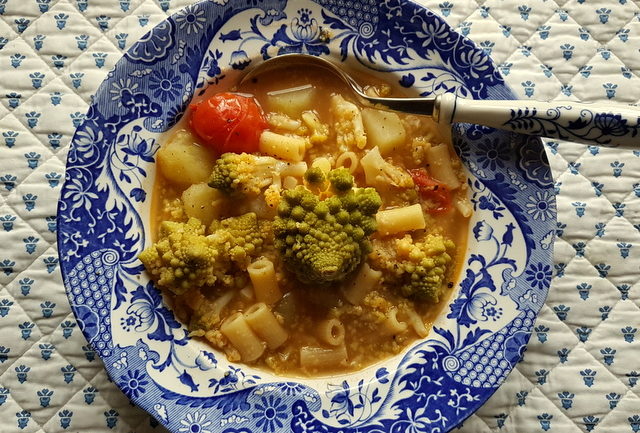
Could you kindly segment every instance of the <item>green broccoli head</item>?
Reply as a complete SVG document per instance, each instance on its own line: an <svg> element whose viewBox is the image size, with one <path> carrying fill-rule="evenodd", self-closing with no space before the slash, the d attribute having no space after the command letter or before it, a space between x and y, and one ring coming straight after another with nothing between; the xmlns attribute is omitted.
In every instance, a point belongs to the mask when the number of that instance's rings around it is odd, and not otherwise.
<svg viewBox="0 0 640 433"><path fill-rule="evenodd" d="M259 222L255 213L248 213L237 217L232 217L218 221L214 221L210 227L210 238L224 255L232 262L242 267L246 266L250 263L251 259L256 257L261 253L264 243L269 237L271 233L269 222Z"/></svg>
<svg viewBox="0 0 640 433"><path fill-rule="evenodd" d="M343 188L340 194L321 200L313 193L303 186L298 186L294 190L284 191L273 226L274 244L287 268L296 275L299 281L308 284L323 284L340 281L356 268L363 258L371 249L369 237L376 229L374 216L381 204L380 197L374 189L369 188L356 190ZM332 180L332 171L328 178Z"/></svg>
<svg viewBox="0 0 640 433"><path fill-rule="evenodd" d="M179 295L194 287L201 287L214 284L218 276L212 263L215 263L219 256L219 252L215 245L204 235L204 228L198 219L191 218L185 223L166 221L161 223L159 233L159 240L140 254L139 258L153 279L159 287L167 289Z"/></svg>
<svg viewBox="0 0 640 433"><path fill-rule="evenodd" d="M403 296L438 302L445 289L445 283L450 271L455 244L450 240L438 234L429 234L422 241L414 242L409 234L401 239L397 239L390 243L383 240L375 240L373 247L373 251L369 256L371 266L375 269L382 271L384 283L397 288Z"/></svg>
<svg viewBox="0 0 640 433"><path fill-rule="evenodd" d="M216 161L208 183L210 187L217 189L229 195L258 195L261 191L272 183L274 175L281 171L286 164L271 157L254 155L245 153L238 154L234 153L224 153Z"/></svg>

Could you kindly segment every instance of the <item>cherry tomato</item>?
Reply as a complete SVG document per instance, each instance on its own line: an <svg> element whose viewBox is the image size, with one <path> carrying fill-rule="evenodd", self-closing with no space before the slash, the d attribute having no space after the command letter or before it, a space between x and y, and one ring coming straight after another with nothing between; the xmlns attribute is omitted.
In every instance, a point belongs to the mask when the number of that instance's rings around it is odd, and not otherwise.
<svg viewBox="0 0 640 433"><path fill-rule="evenodd" d="M412 169L408 171L413 180L419 194L425 199L432 201L437 206L429 211L436 213L449 211L451 204L451 194L449 190L445 185L430 177L425 169Z"/></svg>
<svg viewBox="0 0 640 433"><path fill-rule="evenodd" d="M256 152L259 146L259 137L263 130L267 128L267 123L260 107L253 97L227 92L219 93L204 101L191 105L192 110L190 125L193 130L203 141L204 145L219 153L231 152L238 153L245 152L249 153Z"/></svg>

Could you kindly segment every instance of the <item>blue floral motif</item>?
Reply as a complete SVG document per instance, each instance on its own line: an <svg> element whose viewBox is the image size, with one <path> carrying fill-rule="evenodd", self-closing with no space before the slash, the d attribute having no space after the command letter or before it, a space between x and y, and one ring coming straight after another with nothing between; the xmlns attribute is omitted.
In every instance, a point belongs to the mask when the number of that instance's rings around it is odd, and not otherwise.
<svg viewBox="0 0 640 433"><path fill-rule="evenodd" d="M283 382L278 385L278 387L283 393L283 394L288 396L302 393L305 389L305 387L298 383L294 382Z"/></svg>
<svg viewBox="0 0 640 433"><path fill-rule="evenodd" d="M379 405L383 398L383 394L377 384L385 384L390 381L387 377L388 373L385 368L377 369L376 375L376 379L366 384L363 379L359 381L356 386L350 385L346 380L339 384L329 384L326 393L330 400L330 409L322 411L325 418L334 418L342 425L356 425L361 422L370 418Z"/></svg>
<svg viewBox="0 0 640 433"><path fill-rule="evenodd" d="M528 200L525 206L527 210L526 212L535 220L545 221L549 219L555 218L556 210L555 197L553 193L549 191L542 191L544 192L537 191L533 195L528 197Z"/></svg>
<svg viewBox="0 0 640 433"><path fill-rule="evenodd" d="M490 272L491 268L497 266L506 266L513 270L517 269L515 261L508 257L507 253L512 243L512 232L514 228L511 224L506 226L501 241L496 237L493 229L484 221L478 221L472 230L477 240L481 242L493 242L496 246L496 256L489 261L483 256L472 254L468 261L469 265L478 262L481 266L480 271L474 271L470 268L467 269L465 277L460 284L460 295L451 305L451 310L447 317L456 319L458 326L463 326L468 328L473 325L501 315L500 307L496 307L498 302L495 296L490 292L496 292L496 286L493 277Z"/></svg>
<svg viewBox="0 0 640 433"><path fill-rule="evenodd" d="M511 151L509 143L497 139L491 140L486 138L482 143L477 145L476 155L478 155L478 163L481 168L485 169L489 169L493 171L498 167L504 167L504 163L509 159Z"/></svg>
<svg viewBox="0 0 640 433"><path fill-rule="evenodd" d="M537 264L532 264L525 272L526 276L527 274L526 280L535 288L541 290L546 289L550 286L552 274L551 266L543 263L539 263Z"/></svg>
<svg viewBox="0 0 640 433"><path fill-rule="evenodd" d="M161 23L144 36L127 51L125 57L133 62L146 63L155 63L166 58L174 44L174 37L175 31L173 21L169 19Z"/></svg>
<svg viewBox="0 0 640 433"><path fill-rule="evenodd" d="M252 417L257 421L256 423L257 427L261 428L263 432L275 432L276 428L281 429L284 425L284 420L288 418L287 409L287 405L283 403L282 399L271 395L261 398L261 403L256 403L254 406L254 410Z"/></svg>
<svg viewBox="0 0 640 433"><path fill-rule="evenodd" d="M151 75L149 87L153 92L153 97L158 98L163 102L176 99L177 97L181 95L181 91L183 87L180 81L180 77L174 72L176 71L169 69L171 70L163 70L153 71Z"/></svg>
<svg viewBox="0 0 640 433"><path fill-rule="evenodd" d="M570 105L559 105L540 112L536 108L512 109L510 119L505 122L503 126L510 126L514 131L525 132L535 135L557 137L561 139L570 139L576 141L592 141L601 145L616 147L616 143L610 137L636 137L640 128L640 121L636 121L636 125L630 125L619 114L605 113L594 113L586 108L574 107ZM566 120L574 116L575 120L568 120L562 123L562 115Z"/></svg>
<svg viewBox="0 0 640 433"><path fill-rule="evenodd" d="M206 414L196 411L192 413L187 413L186 417L181 420L180 423L181 427L177 430L182 433L209 433L213 432L207 428L211 426L212 422L207 420Z"/></svg>
<svg viewBox="0 0 640 433"><path fill-rule="evenodd" d="M186 7L182 12L178 13L175 19L176 24L180 30L185 30L187 35L195 34L203 30L204 27L207 20L204 9L201 9L198 4Z"/></svg>
<svg viewBox="0 0 640 433"><path fill-rule="evenodd" d="M520 140L522 144L519 147L518 151L519 155L517 166L527 180L531 181L544 188L548 187L553 181L550 168L547 162L544 148L539 146L539 140L534 137L524 137Z"/></svg>
<svg viewBox="0 0 640 433"><path fill-rule="evenodd" d="M161 296L157 289L156 290L150 282L145 286L139 286L131 295L131 301L130 305L127 309L128 316L124 323L126 327L137 332L144 332L155 325L155 330L148 335L151 340L164 341L173 340L172 329L177 329L181 327L180 323L176 321L171 311L163 305Z"/></svg>
<svg viewBox="0 0 640 433"><path fill-rule="evenodd" d="M605 113L603 114L596 114L594 118L594 123L596 128L600 129L602 136L606 135L617 136L623 136L629 134L629 128L626 119L622 119L620 114L616 115L609 113Z"/></svg>
<svg viewBox="0 0 640 433"><path fill-rule="evenodd" d="M151 383L147 380L146 375L138 370L128 370L127 373L122 376L119 382L119 385L125 395L131 399L136 398L142 394L146 391L145 387Z"/></svg>

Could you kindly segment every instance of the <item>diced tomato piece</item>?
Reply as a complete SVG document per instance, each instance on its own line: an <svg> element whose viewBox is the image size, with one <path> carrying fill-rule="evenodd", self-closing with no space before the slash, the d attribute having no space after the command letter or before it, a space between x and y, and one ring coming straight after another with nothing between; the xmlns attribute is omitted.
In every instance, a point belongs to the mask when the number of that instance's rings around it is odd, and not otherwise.
<svg viewBox="0 0 640 433"><path fill-rule="evenodd" d="M437 206L429 211L434 213L447 212L451 206L451 192L445 185L432 178L425 169L421 168L419 169L412 169L408 171L414 182L416 189L423 199L429 200Z"/></svg>
<svg viewBox="0 0 640 433"><path fill-rule="evenodd" d="M219 153L231 152L238 153L246 152L250 153L257 152L259 145L259 138L263 130L267 129L267 123L261 108L253 97L224 91L196 104L191 105L192 111L190 122L191 127L198 137L202 140L204 145Z"/></svg>

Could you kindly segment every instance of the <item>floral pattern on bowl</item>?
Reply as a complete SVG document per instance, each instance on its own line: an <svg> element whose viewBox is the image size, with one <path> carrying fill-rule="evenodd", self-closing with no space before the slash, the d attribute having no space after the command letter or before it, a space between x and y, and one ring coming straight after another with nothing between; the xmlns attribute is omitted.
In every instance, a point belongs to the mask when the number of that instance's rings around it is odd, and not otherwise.
<svg viewBox="0 0 640 433"><path fill-rule="evenodd" d="M154 156L160 144L160 134L175 124L194 95L200 94L209 86L231 86L253 62L288 52L302 52L330 57L352 67L368 69L387 81L423 94L450 92L475 99L514 98L487 55L429 11L410 2L365 0L344 2L336 0L300 1L268 0L256 6L252 0L229 2L206 1L194 4L158 25L127 52L99 89L72 142L59 209L58 242L66 290L81 330L104 362L115 383L135 403L144 408L173 432L231 432L321 431L325 432L448 431L464 420L492 394L521 357L550 284L555 217L555 202L549 168L540 141L472 125L455 125L453 140L469 174L470 198L475 210L470 226L469 241L459 286L427 339L414 344L400 355L344 377L286 378L231 363L200 341L190 339L184 326L176 320L146 276L137 257L149 239L150 192L155 177Z"/></svg>

